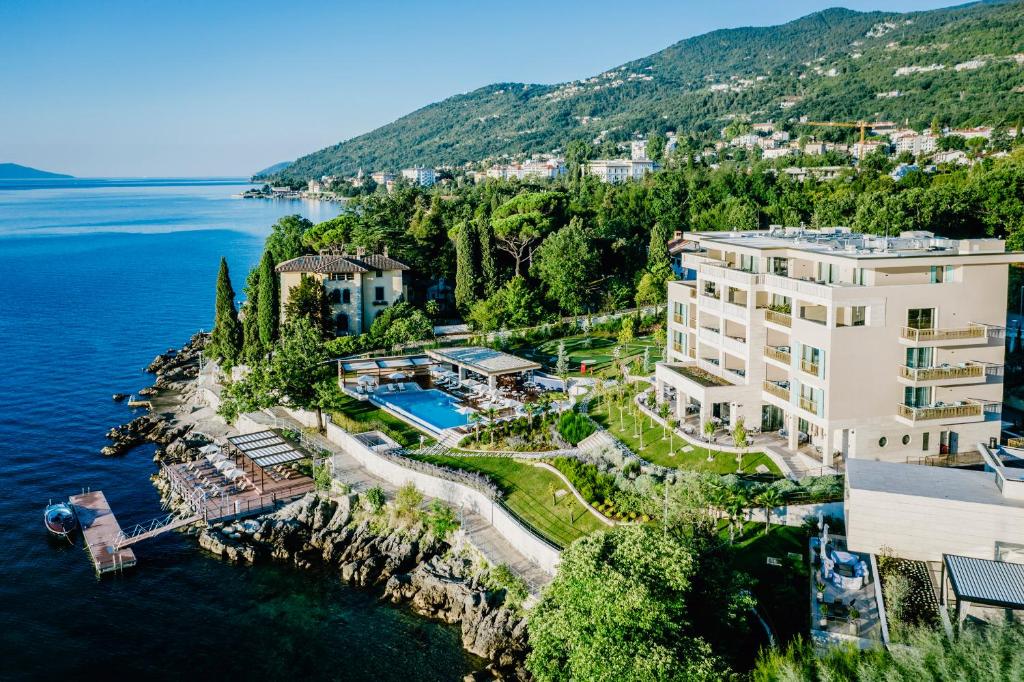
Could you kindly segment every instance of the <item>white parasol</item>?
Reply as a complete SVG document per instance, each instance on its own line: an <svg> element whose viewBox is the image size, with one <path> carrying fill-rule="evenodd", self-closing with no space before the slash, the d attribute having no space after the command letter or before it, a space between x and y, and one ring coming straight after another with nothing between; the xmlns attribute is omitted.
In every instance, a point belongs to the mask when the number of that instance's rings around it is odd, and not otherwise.
<svg viewBox="0 0 1024 682"><path fill-rule="evenodd" d="M363 375L358 378L357 382L365 385L377 383L375 377L368 375Z"/></svg>
<svg viewBox="0 0 1024 682"><path fill-rule="evenodd" d="M403 380L408 378L407 374L401 371L397 371L387 375L387 378L393 380Z"/></svg>

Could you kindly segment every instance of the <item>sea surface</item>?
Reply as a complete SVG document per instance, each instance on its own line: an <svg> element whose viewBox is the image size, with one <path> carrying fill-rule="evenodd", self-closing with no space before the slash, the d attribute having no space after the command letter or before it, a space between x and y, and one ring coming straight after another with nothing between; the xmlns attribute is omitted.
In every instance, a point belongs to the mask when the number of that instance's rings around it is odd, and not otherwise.
<svg viewBox="0 0 1024 682"><path fill-rule="evenodd" d="M461 650L457 629L421 619L406 610L379 603L379 593L343 586L336 576L277 565L234 566L201 552L192 538L173 533L137 545L138 565L122 574L97 579L79 537L74 545L48 537L41 519L45 504L88 488L103 490L123 527L161 515L158 496L148 480L155 469L152 446L143 446L119 459L100 456L106 430L133 417L129 409L110 400L114 392L134 392L152 382L142 370L156 354L186 341L194 331L211 326L216 273L220 256L227 256L237 291L260 255L262 240L277 217L298 212L316 221L335 216L338 206L313 202L231 199L249 186L241 180L115 180L0 183L0 586L0 679L222 679L457 680L480 663Z"/></svg>

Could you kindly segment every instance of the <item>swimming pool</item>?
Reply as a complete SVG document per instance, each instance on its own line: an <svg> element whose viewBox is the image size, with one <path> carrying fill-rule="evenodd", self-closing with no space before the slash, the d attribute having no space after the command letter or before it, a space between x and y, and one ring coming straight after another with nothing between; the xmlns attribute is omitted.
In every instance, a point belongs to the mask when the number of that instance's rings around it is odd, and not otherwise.
<svg viewBox="0 0 1024 682"><path fill-rule="evenodd" d="M414 421L436 433L448 428L463 426L469 423L470 409L459 406L457 398L434 388L424 390L408 390L396 393L378 393L374 396L376 400L404 416L409 416Z"/></svg>

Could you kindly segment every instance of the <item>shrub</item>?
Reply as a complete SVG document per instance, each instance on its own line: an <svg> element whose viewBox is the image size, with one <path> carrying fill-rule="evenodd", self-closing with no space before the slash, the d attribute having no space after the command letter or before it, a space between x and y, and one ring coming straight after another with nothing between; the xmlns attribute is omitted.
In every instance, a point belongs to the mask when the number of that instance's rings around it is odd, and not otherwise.
<svg viewBox="0 0 1024 682"><path fill-rule="evenodd" d="M593 424L583 415L573 411L562 413L558 423L558 429L563 438L574 446L594 432L595 428Z"/></svg>
<svg viewBox="0 0 1024 682"><path fill-rule="evenodd" d="M459 523L453 510L439 501L435 500L429 506L425 514L425 521L428 528L434 537L444 540L459 527Z"/></svg>
<svg viewBox="0 0 1024 682"><path fill-rule="evenodd" d="M386 499L384 492L380 487L375 486L367 490L365 494L365 498L373 513L378 513L385 503Z"/></svg>
<svg viewBox="0 0 1024 682"><path fill-rule="evenodd" d="M483 583L488 590L495 591L504 591L504 604L513 610L519 610L529 595L528 587L524 580L513 572L507 565L501 564L489 570L483 577Z"/></svg>

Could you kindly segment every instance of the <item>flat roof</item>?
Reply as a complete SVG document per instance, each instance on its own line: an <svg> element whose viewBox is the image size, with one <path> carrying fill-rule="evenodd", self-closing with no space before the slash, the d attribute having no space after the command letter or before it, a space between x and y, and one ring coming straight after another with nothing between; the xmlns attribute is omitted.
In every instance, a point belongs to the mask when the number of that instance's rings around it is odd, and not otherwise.
<svg viewBox="0 0 1024 682"><path fill-rule="evenodd" d="M377 372L383 370L392 370L414 368L434 364L431 360L423 356L406 356L402 357L377 359L372 358L342 362L341 367L346 372Z"/></svg>
<svg viewBox="0 0 1024 682"><path fill-rule="evenodd" d="M879 461L854 458L849 458L846 463L847 483L851 490L864 490L899 495L923 497L969 503L1005 506L1024 507L1024 501L1003 496L996 483L995 472L958 470L951 468Z"/></svg>
<svg viewBox="0 0 1024 682"><path fill-rule="evenodd" d="M541 364L514 355L483 347L453 347L426 351L428 356L438 361L457 365L486 376L497 376L507 374L540 369Z"/></svg>
<svg viewBox="0 0 1024 682"><path fill-rule="evenodd" d="M954 593L959 600L1013 609L1024 609L1024 565L1020 564L955 555L944 554L943 558Z"/></svg>

